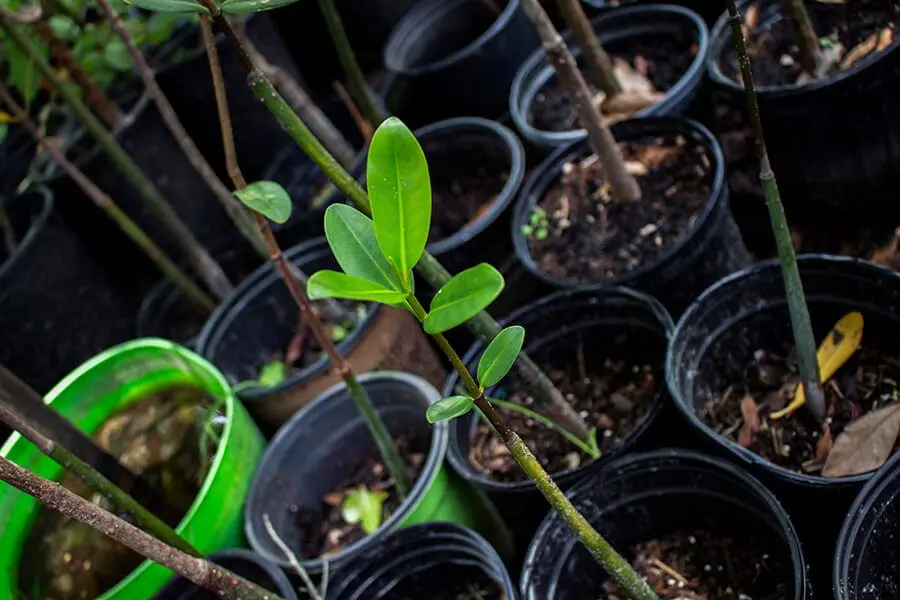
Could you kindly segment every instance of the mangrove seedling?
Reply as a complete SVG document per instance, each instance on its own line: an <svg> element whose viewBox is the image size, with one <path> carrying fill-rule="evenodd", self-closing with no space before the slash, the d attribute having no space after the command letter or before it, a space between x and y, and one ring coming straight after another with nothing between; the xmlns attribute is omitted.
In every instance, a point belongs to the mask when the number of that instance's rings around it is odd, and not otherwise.
<svg viewBox="0 0 900 600"><path fill-rule="evenodd" d="M384 502L388 498L388 493L382 490L371 490L363 485L348 492L341 505L341 513L344 520L349 524L359 524L365 533L372 534L380 527L382 521Z"/></svg>
<svg viewBox="0 0 900 600"><path fill-rule="evenodd" d="M414 294L412 269L424 253L430 227L432 206L430 176L424 153L414 136L402 122L392 117L383 122L373 136L368 154L367 173L372 220L348 205L332 205L325 212L325 230L329 245L343 271L321 271L311 276L307 285L310 298L339 298L361 301L372 301L406 309L420 321L425 332L431 335L457 371L464 385L465 393L441 399L427 409L426 418L432 422L456 418L476 408L503 441L518 464L564 521L615 581L634 600L656 600L656 595L650 587L574 507L517 433L510 429L485 394L485 389L498 383L511 370L522 347L525 333L522 327L507 327L494 337L479 362L475 377L471 374L462 359L444 336L445 332L464 323L487 308L499 295L504 285L503 276L491 265L483 263L456 274L437 291L427 311Z"/></svg>
<svg viewBox="0 0 900 600"><path fill-rule="evenodd" d="M522 232L526 237L533 238L537 240L545 240L548 236L549 221L548 223L546 210L541 207L534 207L526 224L522 225Z"/></svg>

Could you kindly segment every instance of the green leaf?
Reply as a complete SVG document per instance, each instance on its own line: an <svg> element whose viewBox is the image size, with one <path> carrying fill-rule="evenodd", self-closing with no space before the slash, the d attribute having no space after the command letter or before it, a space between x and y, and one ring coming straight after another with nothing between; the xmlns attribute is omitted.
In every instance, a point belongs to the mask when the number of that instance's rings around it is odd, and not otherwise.
<svg viewBox="0 0 900 600"><path fill-rule="evenodd" d="M481 264L463 271L452 278L437 292L431 304L431 309L424 321L424 330L430 334L441 333L464 323L489 306L502 291L504 284L503 276L492 266L486 263Z"/></svg>
<svg viewBox="0 0 900 600"><path fill-rule="evenodd" d="M405 290L409 291L411 284L411 270L421 256L426 246L431 220L431 188L428 168L424 153L412 133L399 119L392 117L384 121L374 133L369 149L367 167L367 182L375 231L380 248L397 271Z"/></svg>
<svg viewBox="0 0 900 600"><path fill-rule="evenodd" d="M345 522L352 524L360 524L365 533L372 534L379 528L382 520L384 502L388 496L387 492L379 490L370 490L362 485L347 494L341 506L341 513Z"/></svg>
<svg viewBox="0 0 900 600"><path fill-rule="evenodd" d="M261 214L276 223L282 224L286 222L290 216L292 207L291 198L285 189L278 183L271 181L258 181L250 184L244 189L235 191L234 195L247 207Z"/></svg>
<svg viewBox="0 0 900 600"><path fill-rule="evenodd" d="M68 16L62 15L52 15L48 21L48 24L56 36L65 41L71 42L75 40L79 33L80 29L73 19Z"/></svg>
<svg viewBox="0 0 900 600"><path fill-rule="evenodd" d="M8 134L8 125L5 123L0 123L0 143L2 143L6 138Z"/></svg>
<svg viewBox="0 0 900 600"><path fill-rule="evenodd" d="M163 13L176 13L181 14L202 13L209 14L209 10L202 5L191 0L126 0L126 3L139 8L151 11Z"/></svg>
<svg viewBox="0 0 900 600"><path fill-rule="evenodd" d="M221 5L222 12L228 14L242 14L262 12L282 7L296 2L298 0L226 0Z"/></svg>
<svg viewBox="0 0 900 600"><path fill-rule="evenodd" d="M474 405L474 399L469 396L461 395L444 398L430 405L426 411L426 418L428 422L433 424L440 421L451 419L464 415L471 411Z"/></svg>
<svg viewBox="0 0 900 600"><path fill-rule="evenodd" d="M338 263L346 274L370 281L384 288L400 291L404 289L390 264L378 245L372 220L353 207L343 204L335 204L328 207L325 212L325 233L330 247Z"/></svg>
<svg viewBox="0 0 900 600"><path fill-rule="evenodd" d="M287 367L282 361L272 361L263 366L258 377L258 381L261 386L270 387L277 386L285 380L287 373Z"/></svg>
<svg viewBox="0 0 900 600"><path fill-rule="evenodd" d="M505 328L493 338L480 358L477 369L477 375L479 383L483 388L487 388L500 382L513 366L523 344L525 332L523 327L517 325Z"/></svg>
<svg viewBox="0 0 900 600"><path fill-rule="evenodd" d="M119 71L127 71L131 70L133 66L132 61L125 44L121 39L113 39L108 43L104 49L104 57L108 64Z"/></svg>
<svg viewBox="0 0 900 600"><path fill-rule="evenodd" d="M390 305L402 304L406 296L400 292L382 287L377 284L358 277L335 271L324 270L315 273L308 279L307 288L307 294L310 299L315 300L330 298L338 298L362 301L372 301Z"/></svg>

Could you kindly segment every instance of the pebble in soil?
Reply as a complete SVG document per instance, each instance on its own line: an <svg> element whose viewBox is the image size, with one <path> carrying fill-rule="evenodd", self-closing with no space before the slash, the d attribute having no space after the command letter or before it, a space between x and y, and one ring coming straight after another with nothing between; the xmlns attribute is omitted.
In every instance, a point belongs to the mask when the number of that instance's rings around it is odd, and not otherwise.
<svg viewBox="0 0 900 600"><path fill-rule="evenodd" d="M780 577L780 566L764 545L746 537L734 538L717 536L705 529L676 533L635 545L632 566L649 584L661 600L786 600L789 596L789 584ZM604 595L598 600L629 600L611 580L604 582Z"/></svg>
<svg viewBox="0 0 900 600"><path fill-rule="evenodd" d="M613 60L619 59L625 62L630 68L644 76L656 91L664 92L676 84L688 69L696 54L697 48L693 38L655 35L651 38L643 37L627 41L608 44L607 51ZM536 95L531 106L529 121L536 129L544 131L568 131L581 127L576 108L557 79L553 77ZM595 97L598 90L590 81L583 59L580 55L577 60L579 67Z"/></svg>
<svg viewBox="0 0 900 600"><path fill-rule="evenodd" d="M555 385L590 426L597 427L598 444L602 453L607 453L621 444L651 408L655 400L658 382L662 381L661 373L650 365L628 360L605 359L601 361L585 360L583 348L579 343L575 360L560 366L542 365ZM562 435L524 415L498 406L507 424L520 435L548 472L555 473L580 467L589 459ZM469 450L469 462L482 474L494 481L512 482L523 481L525 477L502 441L485 426L479 425L476 429ZM547 414L536 405L527 388L514 376L493 393L498 397L507 395L507 400ZM509 385L507 394L504 385Z"/></svg>
<svg viewBox="0 0 900 600"><path fill-rule="evenodd" d="M179 386L148 396L124 409L108 420L93 438L128 468L143 475L165 498L169 514L159 514L172 528L176 526L195 500L215 450L214 442L202 432L209 413L210 398L197 388ZM96 530L42 507L24 546L19 577L20 598L38 600L81 600L96 598L114 586L143 561L142 557ZM66 473L59 482L80 496L108 509L110 505L78 478ZM210 422L220 432L224 419L220 414Z"/></svg>
<svg viewBox="0 0 900 600"><path fill-rule="evenodd" d="M531 255L542 270L554 279L571 283L596 283L625 274L656 258L681 239L694 225L709 197L711 186L711 163L706 148L680 135L668 135L619 144L629 169L640 185L643 197L637 202L620 202L612 196L601 165L593 154L563 166L561 178L546 192L539 205L546 215L546 227L525 232Z"/></svg>
<svg viewBox="0 0 900 600"><path fill-rule="evenodd" d="M828 434L803 407L791 415L777 420L770 420L769 415L787 405L792 398L799 381L795 352L791 344L777 350L759 349L754 354L751 363L744 368L742 377L722 393L709 398L702 412L705 422L717 432L778 465L799 473L820 474L832 446L831 441L837 439L849 423L874 410L900 401L900 360L863 345L823 387L826 395ZM757 407L759 424L755 432L744 426L746 420L740 405L749 396Z"/></svg>
<svg viewBox="0 0 900 600"><path fill-rule="evenodd" d="M498 583L492 580L479 567L448 564L441 568L433 568L415 575L405 577L391 590L390 594L383 596L384 600L419 600L425 598L432 600L509 600Z"/></svg>
<svg viewBox="0 0 900 600"><path fill-rule="evenodd" d="M388 494L383 504L382 524L400 506L401 500L392 479L375 447L347 471L347 477L333 491L324 495L318 507L294 505L289 507L299 530L299 539L294 544L299 546L299 555L306 558L327 557L358 541L367 535L359 524L346 523L342 515L341 507L346 496L361 485L372 491L383 491ZM409 481L415 482L420 474L428 452L429 438L412 437L402 434L396 438L397 451L404 460Z"/></svg>
<svg viewBox="0 0 900 600"><path fill-rule="evenodd" d="M873 57L896 43L894 31L900 22L900 3L895 0L846 0L846 2L805 2L824 53L835 52L830 73L843 71ZM803 72L800 55L793 26L789 20L780 19L771 24L758 26L759 9L752 6L743 11L751 32L748 42L748 51L751 55L754 79L757 86L777 86L801 84L813 78ZM736 80L738 71L734 50L729 46L719 62L725 75Z"/></svg>
<svg viewBox="0 0 900 600"><path fill-rule="evenodd" d="M509 175L506 171L499 172L486 166L475 166L472 170L461 176L457 176L448 181L434 181L432 188L433 210L431 227L429 231L428 243L433 243L452 236L487 212L503 188Z"/></svg>

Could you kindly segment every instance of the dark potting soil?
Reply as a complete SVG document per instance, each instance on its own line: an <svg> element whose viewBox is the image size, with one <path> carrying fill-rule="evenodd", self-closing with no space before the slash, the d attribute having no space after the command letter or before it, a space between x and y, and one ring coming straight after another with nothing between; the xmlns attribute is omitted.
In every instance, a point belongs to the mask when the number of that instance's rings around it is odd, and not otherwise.
<svg viewBox="0 0 900 600"><path fill-rule="evenodd" d="M509 600L498 583L489 578L481 569L473 566L465 566L453 565L452 569L444 567L441 574L427 571L423 573L406 577L398 583L388 596L383 596L384 600L420 600L424 598L431 600Z"/></svg>
<svg viewBox="0 0 900 600"><path fill-rule="evenodd" d="M575 364L567 364L561 368L542 366L558 389L590 426L596 427L598 444L602 453L606 453L621 444L651 407L655 397L657 383L661 378L650 365L634 364L608 359L601 363L586 362L580 345ZM579 449L559 433L518 412L498 406L509 426L520 435L550 474L577 468L590 460ZM478 425L469 450L470 463L491 480L508 482L523 481L525 477L503 442L486 427ZM542 412L530 395L527 387L514 378L508 400L536 411Z"/></svg>
<svg viewBox="0 0 900 600"><path fill-rule="evenodd" d="M774 556L756 540L743 538L723 538L704 530L678 532L639 544L634 549L633 567L650 585L661 600L786 600L789 596L789 584L777 576L779 567ZM610 580L604 584L606 594L599 600L628 600L627 596Z"/></svg>
<svg viewBox="0 0 900 600"><path fill-rule="evenodd" d="M895 42L895 30L900 21L900 3L896 0L847 0L843 3L806 2L818 38L831 45L840 44L843 48L836 71L844 70L864 59L883 51ZM792 23L788 20L779 20L769 27L756 27L755 9L748 8L745 12L745 22L752 25L748 48L752 61L754 80L757 86L774 86L791 85L803 82L801 60ZM738 80L734 51L728 51L721 67L726 76Z"/></svg>
<svg viewBox="0 0 900 600"><path fill-rule="evenodd" d="M346 469L347 475L341 484L323 497L319 508L292 505L290 509L294 514L301 533L299 548L301 556L311 558L331 555L367 536L360 524L349 524L343 519L341 507L346 495L363 485L371 491L385 491L388 495L383 504L383 523L402 503L392 478L375 447L355 464ZM405 462L406 472L410 481L415 482L420 474L428 452L430 439L426 437L412 437L401 433L396 439L397 450Z"/></svg>
<svg viewBox="0 0 900 600"><path fill-rule="evenodd" d="M196 498L216 450L215 441L204 434L204 425L212 399L201 390L191 387L173 387L146 397L111 417L95 434L94 439L130 470L144 475L150 484L164 496L166 512L157 515L173 527L177 526ZM141 556L94 529L42 507L24 545L19 578L20 598L35 600L80 600L96 598L114 586L144 560ZM60 481L61 485L107 509L112 507L77 477L66 473ZM224 417L217 416L212 423L220 432Z"/></svg>
<svg viewBox="0 0 900 600"><path fill-rule="evenodd" d="M630 66L643 74L652 83L655 90L663 93L675 85L688 69L696 54L697 49L692 40L672 37L658 37L633 40L609 51L612 59L619 58L628 62ZM576 108L557 79L554 78L535 95L528 121L536 128L543 131L568 131L581 127ZM588 73L582 59L578 58L579 67L594 95L599 90L590 82Z"/></svg>
<svg viewBox="0 0 900 600"><path fill-rule="evenodd" d="M629 169L635 175L642 191L641 201L631 203L619 202L611 196L600 162L593 155L565 166L560 180L545 195L538 205L546 214L547 224L544 231L534 231L527 236L531 255L543 271L555 279L575 283L595 283L627 273L654 259L680 240L693 225L709 198L711 187L711 162L705 148L677 135L619 144Z"/></svg>
<svg viewBox="0 0 900 600"><path fill-rule="evenodd" d="M792 414L773 421L768 416L787 405L793 398L799 379L794 349L790 344L775 351L758 349L752 362L743 369L744 379L727 388L720 397L710 398L703 411L703 418L714 430L774 463L797 472L820 474L835 440L851 422L872 411L900 401L900 360L862 345L824 386L827 408L827 431L802 407ZM755 405L760 425L755 433L745 426L744 413Z"/></svg>
<svg viewBox="0 0 900 600"><path fill-rule="evenodd" d="M486 165L473 172L457 177L443 185L436 182L432 189L433 207L432 223L427 242L433 243L452 236L488 211L503 188L509 176L508 172L492 172Z"/></svg>

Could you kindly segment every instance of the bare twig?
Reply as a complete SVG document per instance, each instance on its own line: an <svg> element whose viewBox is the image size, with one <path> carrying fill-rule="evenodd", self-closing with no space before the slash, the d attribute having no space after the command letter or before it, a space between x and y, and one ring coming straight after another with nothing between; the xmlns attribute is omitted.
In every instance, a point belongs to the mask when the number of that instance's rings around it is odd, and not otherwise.
<svg viewBox="0 0 900 600"><path fill-rule="evenodd" d="M597 39L597 35L593 28L582 7L581 0L557 0L557 4L566 23L571 30L584 58L591 81L610 98L620 93L622 89L613 69L612 61Z"/></svg>
<svg viewBox="0 0 900 600"><path fill-rule="evenodd" d="M42 17L43 12L40 4L33 4L33 5L22 8L21 11L11 11L0 6L0 15L6 18L22 24L36 24Z"/></svg>
<svg viewBox="0 0 900 600"><path fill-rule="evenodd" d="M353 100L347 92L343 85L338 81L333 81L333 87L339 96L356 124L366 144L371 140L374 130L371 124L361 114Z"/></svg>
<svg viewBox="0 0 900 600"><path fill-rule="evenodd" d="M321 592L317 589L308 573L302 566L296 556L277 533L273 526L267 512L262 517L265 528L268 534L286 557L291 566L301 579L306 587L306 591L312 598L312 600L324 600L326 587L323 585Z"/></svg>
<svg viewBox="0 0 900 600"><path fill-rule="evenodd" d="M192 582L217 594L225 600L282 600L280 597L227 570L204 559L191 556L170 546L55 483L38 476L0 456L0 480L33 497L51 509L97 530L141 555L171 570Z"/></svg>
<svg viewBox="0 0 900 600"><path fill-rule="evenodd" d="M790 21L794 29L797 44L800 51L801 63L805 71L811 75L817 72L821 58L821 53L818 36L815 31L811 18L803 0L784 0L783 8L785 15Z"/></svg>

